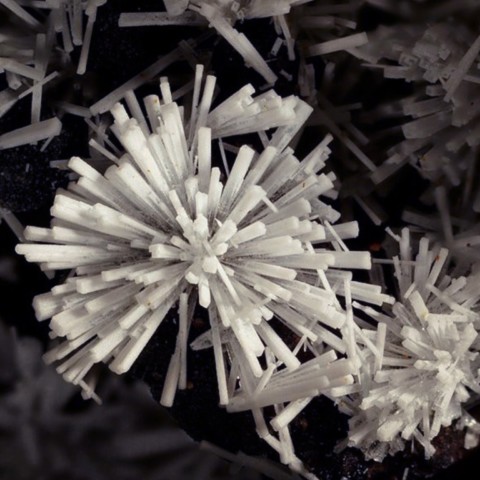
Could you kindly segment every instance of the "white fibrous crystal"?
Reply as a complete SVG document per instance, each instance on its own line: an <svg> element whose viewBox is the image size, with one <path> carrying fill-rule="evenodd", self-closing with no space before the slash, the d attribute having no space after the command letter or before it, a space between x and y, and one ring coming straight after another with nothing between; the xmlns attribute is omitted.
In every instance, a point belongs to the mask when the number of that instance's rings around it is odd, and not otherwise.
<svg viewBox="0 0 480 480"><path fill-rule="evenodd" d="M364 45L368 42L368 38L365 32L354 34L344 37L328 41L318 44L311 46L309 51L311 56L320 55L324 55L340 51L348 50Z"/></svg>
<svg viewBox="0 0 480 480"><path fill-rule="evenodd" d="M56 117L37 123L32 123L31 125L0 135L0 150L11 148L31 143L35 143L41 140L52 138L60 134L62 127L61 121Z"/></svg>
<svg viewBox="0 0 480 480"><path fill-rule="evenodd" d="M0 207L0 224L3 220L6 224L18 239L20 242L25 240L23 235L24 231L24 227L17 217L10 211L6 209Z"/></svg>
<svg viewBox="0 0 480 480"><path fill-rule="evenodd" d="M333 61L331 54L336 52L345 51L355 55L356 48L366 44L368 40L367 33L358 31L357 17L362 3L355 0L348 0L340 2L333 0L316 0L295 11L292 20L300 38L306 37L307 51L308 56L326 55L325 60L329 63Z"/></svg>
<svg viewBox="0 0 480 480"><path fill-rule="evenodd" d="M294 59L293 39L287 22L286 16L294 6L308 3L312 0L183 0L163 0L167 12L159 12L123 13L120 17L119 24L123 27L127 27L151 25L211 25L243 58L247 66L251 67L264 77L269 84L275 84L277 76L260 54L255 46L244 34L239 32L234 26L236 22L251 19L272 17L275 22L276 28L283 38L278 37L282 43L286 43L289 54L289 58ZM273 45L274 53L278 52L279 47Z"/></svg>
<svg viewBox="0 0 480 480"><path fill-rule="evenodd" d="M479 211L478 186L472 178L478 144L479 132L476 106L480 103L480 77L478 69L480 57L480 38L478 33L454 22L444 22L431 25L419 24L401 25L393 27L381 27L369 36L369 43L358 49L366 60L366 67L382 70L386 79L401 79L411 84L413 93L407 97L377 107L376 114L396 118L401 124L404 140L388 150L388 158L368 175L376 186L391 177L407 164L413 165L425 179L444 184L447 189L461 187L464 206Z"/></svg>
<svg viewBox="0 0 480 480"><path fill-rule="evenodd" d="M418 254L414 255L408 228L398 237L400 252L393 260L399 296L391 309L379 311L357 302L353 304L358 314L374 322L375 328L359 319L355 338L362 365L359 385L342 405L345 412L351 414L348 444L361 448L367 457L380 461L387 455L403 449L407 441L417 441L428 459L435 451L432 442L442 429L463 416L462 404L480 393L478 381L478 340L477 336L479 296L477 290L479 275L474 273L467 277L452 278L446 273L448 250L430 245L428 239L421 238L418 248Z"/></svg>
<svg viewBox="0 0 480 480"><path fill-rule="evenodd" d="M301 161L288 146L312 110L297 97L280 98L273 90L255 97L249 84L212 109L215 77L207 76L202 90L203 66L197 66L193 100L187 111L174 102L168 79L160 80L161 97L152 94L144 99L145 114L133 91L125 93L125 104L117 103L111 110L114 120L111 129L126 151L109 157L114 163L103 175L79 158L73 157L68 165L80 178L66 190L58 193L51 211L54 218L51 229L28 227L25 232L27 241L40 242L19 244L16 251L47 270L73 269L65 283L36 298L34 304L38 320L50 319L51 334L65 339L45 356L67 380L85 387L85 376L97 363L106 363L116 374L128 371L173 307L178 308L178 335L161 396L161 404L172 406L177 388L186 389L189 330L197 303L207 310L211 329L193 342L196 349L213 347L220 404L234 410L252 410L261 436L281 453L281 460L301 472L303 468L294 453L285 417L277 439L269 430L262 413L263 406L274 405L280 413L285 403L298 402L353 382L354 359L338 359L335 352L351 352L340 336L347 316L336 295L378 305L389 299L377 287L351 281L351 269L370 269L370 254L349 250L343 240L358 236L357 222L335 224L340 214L318 197L336 197L332 174L323 173L331 139L329 135ZM259 133L265 148L260 154L248 146L232 147L221 138L248 133ZM212 152L217 143L217 138L228 177L212 162ZM273 323L272 318L282 323L296 341L287 343ZM312 361L302 364L297 355L302 348L311 349ZM225 152L237 152L230 170ZM293 403L290 420L303 409Z"/></svg>

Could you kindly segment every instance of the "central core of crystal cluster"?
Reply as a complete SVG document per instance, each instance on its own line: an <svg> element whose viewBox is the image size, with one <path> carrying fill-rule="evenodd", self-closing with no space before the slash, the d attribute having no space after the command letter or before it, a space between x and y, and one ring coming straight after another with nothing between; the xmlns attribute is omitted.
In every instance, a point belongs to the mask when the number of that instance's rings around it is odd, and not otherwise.
<svg viewBox="0 0 480 480"><path fill-rule="evenodd" d="M208 195L198 191L193 199L191 211L195 211L195 215L189 215L176 192L172 191L170 197L177 213L176 220L178 226L177 235L173 235L166 244L154 244L151 250L155 258L171 261L178 263L184 268L183 276L189 284L198 286L199 302L202 307L208 308L211 301L211 283L218 281L225 287L235 302L241 304L238 296L232 286L230 278L234 275L232 268L222 263L229 249L235 245L232 239L237 232L237 225L233 220L226 218L223 223L213 214L209 222L208 215Z"/></svg>
<svg viewBox="0 0 480 480"><path fill-rule="evenodd" d="M184 236L188 241L187 245L177 237L172 238L172 243L182 249L180 257L182 261L190 262L191 264L185 277L188 282L196 285L202 283L206 276L216 274L222 266L219 259L228 252L229 245L216 235L211 236L209 229L208 221L205 216L201 215L184 229ZM233 224L230 229L233 234L237 231Z"/></svg>

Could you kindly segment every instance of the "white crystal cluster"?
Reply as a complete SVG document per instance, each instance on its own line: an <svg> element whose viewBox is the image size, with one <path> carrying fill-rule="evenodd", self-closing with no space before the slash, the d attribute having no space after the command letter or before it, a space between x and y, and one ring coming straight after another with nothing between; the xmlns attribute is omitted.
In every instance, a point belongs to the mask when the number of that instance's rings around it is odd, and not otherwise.
<svg viewBox="0 0 480 480"><path fill-rule="evenodd" d="M84 116L91 130L92 159L74 158L57 164L70 169L72 183L54 198L51 228L23 227L12 213L0 209L0 215L22 241L15 250L50 276L56 270L71 270L64 282L33 301L38 320L50 320L51 336L57 343L44 357L68 381L83 388L84 396L96 398L97 369L104 364L120 375L130 369L163 323L173 321L179 327L161 395L161 404L172 407L177 391L188 388L188 350L212 350L220 406L231 412L251 411L258 435L279 454L282 463L311 479L296 454L289 426L316 396L326 395L351 419L346 445L359 447L367 457L380 461L414 443L421 446L428 459L435 453L433 442L442 429L459 420L460 427L467 426L472 445L479 431L463 410L465 403L479 394L480 263L479 232L474 215L480 211L480 185L474 177L479 136L480 40L469 28L450 22L382 27L372 34L358 31L356 18L363 1L164 0L166 12L122 13L121 27L153 25L212 25L270 85L278 78L247 37L234 29L237 21L273 16L279 37L271 49L274 56L286 44L290 59L295 59L292 35L301 32L308 41L306 56L322 55L326 66L321 85L305 55L300 59L299 92L309 103L294 95L283 99L272 90L257 95L249 84L219 104L216 77L205 74L194 49L209 35L180 46L88 108L63 104L62 109ZM104 1L54 0L19 2L0 0L27 28L0 30L0 68L4 70L9 87L0 94L0 116L26 95L32 95L32 125L0 136L0 149L52 138L62 130L58 117L40 122L42 87L63 73L50 67L64 61L76 45L83 45L77 74L85 72L96 13ZM340 222L340 215L328 202L338 197L338 179L325 169L333 136L367 169L370 182L377 187L409 163L433 184L426 197L439 208L434 218L406 210L404 220L430 232L414 247L406 228L399 237L392 233L401 253L374 265L371 284L356 280L351 270L371 270L372 262L368 252L350 251L344 240L358 236L358 222ZM388 150L388 159L380 165L363 152L370 140L355 126L351 113L362 104L334 106L323 92L335 89L339 63L333 54L345 51L391 79L401 79L413 85L411 96L379 106L377 115L400 119L404 140ZM167 77L160 77L160 92L139 100L134 90L152 80L182 56L195 68L195 79L173 92ZM310 126L321 125L331 131L306 157L299 159L292 147L309 121ZM343 185L378 226L385 221L377 207L361 195L368 187L356 177L353 188ZM145 445L156 435L151 432L117 444L119 452L143 455ZM395 298L386 294L378 266L393 263L398 292ZM473 208L468 219L453 217L449 193L459 186L462 190L462 209ZM29 457L35 458L38 441L25 421L20 427ZM196 315L208 317L209 330L194 339L191 330ZM8 410L32 401L27 393L24 401L13 395L7 402ZM388 10L397 8L391 0L369 0L369 4ZM39 30L35 8L46 12L45 28ZM263 146L258 151L238 139L241 134ZM406 1L397 13L417 11ZM350 85L356 75L351 73L344 83ZM165 445L154 454L171 452Z"/></svg>
<svg viewBox="0 0 480 480"><path fill-rule="evenodd" d="M120 27L127 27L151 25L211 25L243 58L247 66L252 67L270 84L275 84L277 76L249 39L235 28L235 22L251 19L272 17L275 21L276 29L283 38L278 37L276 43L272 47L274 52L278 52L283 42L287 45L290 59L295 59L294 44L286 16L291 11L292 7L308 3L312 0L163 0L167 12L157 12L123 13L120 18L119 23Z"/></svg>
<svg viewBox="0 0 480 480"><path fill-rule="evenodd" d="M252 410L259 434L280 453L283 462L301 471L301 464L294 454L288 426L312 397L352 383L356 365L351 358L338 359L340 353L353 353L341 337L349 316L338 301L338 295L379 305L388 300L379 287L352 281L350 269L370 269L369 253L349 251L342 239L355 237L359 233L356 222L334 224L340 215L317 197L335 197L332 174L322 173L329 153L329 136L301 161L288 146L312 110L297 97L282 98L271 91L252 98L253 88L248 85L211 110L216 77L208 76L202 89L203 67L197 66L190 116L173 100L168 80L160 79L161 99L156 94L144 98L146 117L133 91L127 92L124 103L115 104L111 112L116 122L110 128L127 152L118 157L108 152L113 164L103 175L79 158L72 158L68 166L81 177L66 190L58 193L51 211L54 218L51 229L28 227L25 232L26 240L38 242L17 245L17 252L48 270L73 269L65 283L36 298L34 304L39 320L50 319L51 334L65 339L45 356L67 380L89 389L86 377L96 363L106 363L117 373L127 372L173 307L178 307L179 328L175 350L168 368L161 401L165 405L172 405L177 388L186 389L189 331L197 303L207 310L211 329L193 342L193 348L214 347L220 404L232 411ZM257 132L266 147L260 154L244 144L240 149L224 143L221 137ZM212 161L212 142L217 137L227 178ZM290 331L295 343L287 342L269 322L274 317ZM261 408L274 404L278 415L272 423L273 431L267 424ZM304 364L298 358L301 349L309 349L312 359ZM224 149L236 152L230 172Z"/></svg>
<svg viewBox="0 0 480 480"><path fill-rule="evenodd" d="M361 359L360 380L349 399L344 401L343 407L351 416L348 444L362 449L368 457L381 461L385 456L404 449L407 441L414 440L424 449L427 459L436 452L431 442L440 432L441 427L449 426L463 415L462 404L479 393L478 330L480 316L478 312L480 297L478 290L479 275L474 272L467 277L452 278L445 273L449 250L431 245L426 237L420 240L418 254L414 255L408 228L398 238L400 255L393 258L398 294L397 300L391 308L380 311L354 303L358 313L373 322L374 328L360 318L356 335L359 355Z"/></svg>
<svg viewBox="0 0 480 480"><path fill-rule="evenodd" d="M430 188L426 189L420 200L424 205L437 207L431 214L421 213L407 206L402 214L404 221L446 245L455 259L458 271L461 275L479 260L477 214L480 208L480 186L476 172L476 160L478 153L478 118L475 107L480 99L480 40L477 32L464 25L444 20L427 25L423 23L381 27L370 35L370 42L358 50L369 68L382 71L387 80L402 80L411 86L411 92L399 99L383 102L365 116L382 127L386 119L399 127L384 130L379 134L392 144L383 163L363 162L369 172L365 174L373 184L370 190L389 189L399 172L407 165L413 166L423 177L431 182ZM353 185L353 193L375 223L379 224L388 220L373 198ZM405 139L397 142L399 129Z"/></svg>
<svg viewBox="0 0 480 480"><path fill-rule="evenodd" d="M110 110L114 120L111 130L126 151L96 146L113 164L102 174L80 158L72 157L68 167L80 177L65 191L58 192L52 211L52 228L27 227L24 235L30 243L19 244L17 251L46 271L72 269L65 283L34 299L37 318L50 321L52 336L64 339L44 357L69 381L82 386L88 396L94 395L94 366L105 362L116 374L128 371L172 309L178 309L178 335L161 396L162 405L172 406L177 389L187 388L187 349L213 349L220 404L230 412L251 411L260 437L279 453L281 461L296 471L307 474L295 453L288 426L316 396L325 395L336 401L342 411L352 416L348 443L361 448L368 457L380 459L405 447L405 440L416 439L430 456L434 451L431 443L442 427L461 417L463 403L480 390L477 385L476 336L479 296L475 289L478 274L453 279L443 273L448 253L421 240L418 254L413 260L407 230L399 237L401 255L393 261L399 285L398 301L383 312L373 309L394 301L382 292L382 287L354 281L350 270L372 268L368 252L350 252L343 240L358 235L357 223L336 223L340 215L318 197L335 197L334 175L322 173L329 154L329 135L301 161L288 146L313 109L296 97L280 98L273 90L257 96L249 84L212 109L216 79L197 65L191 105L178 106L165 76L160 81L161 96L151 95L144 99L144 110L131 90ZM189 334L197 304L208 313L210 329L194 340ZM235 147L222 139L249 133L257 134L265 149L258 153L248 146ZM223 167L214 166L216 142ZM273 407L276 415L267 421L264 408ZM236 155L231 167L227 154Z"/></svg>
<svg viewBox="0 0 480 480"><path fill-rule="evenodd" d="M461 185L464 190L465 205L472 204L475 211L479 210L479 185L470 179L473 173L478 142L478 120L476 114L476 106L480 100L480 77L479 72L480 37L465 26L452 22L441 22L429 26L424 24L381 27L371 35L369 44L360 48L370 67L382 70L387 79L403 79L414 87L412 95L396 102L392 102L379 109L379 113L405 119L401 127L405 140L388 150L389 157L379 168L372 171L371 178L376 185L383 182L408 163L414 165L424 177L434 182L443 183L448 189Z"/></svg>

